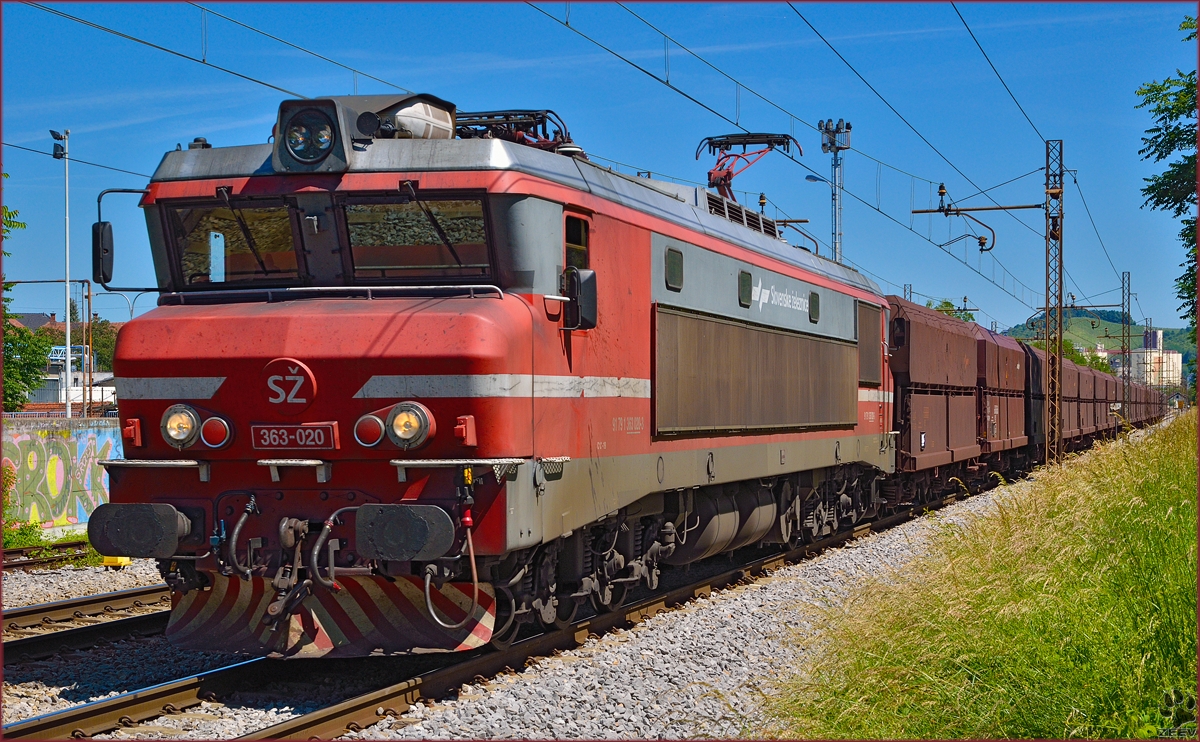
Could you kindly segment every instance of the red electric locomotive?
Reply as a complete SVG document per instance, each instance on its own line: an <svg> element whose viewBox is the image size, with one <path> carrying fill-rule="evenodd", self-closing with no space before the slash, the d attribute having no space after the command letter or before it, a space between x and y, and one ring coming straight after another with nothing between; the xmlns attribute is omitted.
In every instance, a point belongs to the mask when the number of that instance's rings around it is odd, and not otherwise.
<svg viewBox="0 0 1200 742"><path fill-rule="evenodd" d="M166 636L179 647L283 656L343 656L504 646L525 624L564 625L585 602L600 611L617 609L633 586L657 587L661 565L680 565L748 545L811 542L892 509L988 487L1045 460L1044 353L881 291L861 274L780 240L777 223L736 203L729 188L737 145L787 146L789 136L741 135L704 140L720 156L707 189L627 176L592 164L552 111L461 112L437 97L340 96L281 103L273 143L213 149L203 138L165 156L142 197L160 295L158 308L127 324L118 336L115 364L125 458L106 461L112 498L88 520L89 539L101 554L157 558L174 600ZM1061 427L1068 450L1114 435L1121 390L1117 379L1066 363ZM113 266L112 228L102 220L94 226L94 279L107 287ZM1134 384L1128 422L1142 426L1161 417L1161 393Z"/></svg>
<svg viewBox="0 0 1200 742"><path fill-rule="evenodd" d="M816 539L876 514L896 458L887 349L888 303L873 283L852 270L786 244L772 221L710 190L627 176L590 163L551 111L462 112L432 95L339 97L281 103L273 143L215 149L202 139L165 156L142 197L160 295L157 308L123 327L114 360L126 458L106 462L112 497L89 520L89 536L100 553L156 558L173 593L168 637L176 646L289 656L349 656L504 645L529 621L561 626L585 603L610 611L639 583L655 588L663 564L679 565L747 545ZM93 232L97 282L112 281L112 232L104 221Z"/></svg>

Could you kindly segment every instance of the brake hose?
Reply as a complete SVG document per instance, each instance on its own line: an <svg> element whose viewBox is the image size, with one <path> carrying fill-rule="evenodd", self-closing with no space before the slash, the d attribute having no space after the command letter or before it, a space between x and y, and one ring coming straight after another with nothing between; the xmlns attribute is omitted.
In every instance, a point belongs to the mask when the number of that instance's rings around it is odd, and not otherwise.
<svg viewBox="0 0 1200 742"><path fill-rule="evenodd" d="M459 629L465 626L473 617L478 606L479 586L476 562L471 532L471 528L466 528L466 539L470 561L473 587L473 596L471 608L460 622L453 624L444 623L438 616L433 606L431 594L431 584L433 576L437 569L436 565L431 564L426 568L424 588L427 610L433 620L441 627L447 629Z"/></svg>
<svg viewBox="0 0 1200 742"><path fill-rule="evenodd" d="M252 493L243 513L235 524L228 542L229 558L235 569L245 580L251 576L252 565L242 566L238 560L237 553L237 543L242 529L250 514L258 511L255 495ZM248 561L250 556L248 549Z"/></svg>
<svg viewBox="0 0 1200 742"><path fill-rule="evenodd" d="M329 559L329 569L330 575L328 579L320 574L318 562L320 549L324 544L338 516L344 512L357 510L360 506L347 506L334 511L325 521L322 529L314 543L310 553L310 570L313 579L323 586L336 592L342 588L334 580L335 572L334 556L331 548Z"/></svg>

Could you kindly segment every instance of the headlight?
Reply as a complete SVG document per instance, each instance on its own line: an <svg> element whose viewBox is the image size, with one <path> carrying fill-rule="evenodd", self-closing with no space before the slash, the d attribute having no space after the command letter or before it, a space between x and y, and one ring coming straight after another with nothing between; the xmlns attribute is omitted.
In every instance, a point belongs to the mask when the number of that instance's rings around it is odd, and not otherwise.
<svg viewBox="0 0 1200 742"><path fill-rule="evenodd" d="M401 448L407 450L414 449L422 445L435 434L435 421L428 409L419 403L409 401L395 405L389 414L386 426L387 434L391 441Z"/></svg>
<svg viewBox="0 0 1200 742"><path fill-rule="evenodd" d="M285 142L289 152L300 161L313 164L325 157L332 148L334 137L334 127L327 114L315 109L305 109L293 116L288 122L285 133Z"/></svg>
<svg viewBox="0 0 1200 742"><path fill-rule="evenodd" d="M181 449L192 445L199 436L200 424L198 416L195 410L188 405L176 404L167 409L162 418L161 427L163 436L167 443L177 448Z"/></svg>

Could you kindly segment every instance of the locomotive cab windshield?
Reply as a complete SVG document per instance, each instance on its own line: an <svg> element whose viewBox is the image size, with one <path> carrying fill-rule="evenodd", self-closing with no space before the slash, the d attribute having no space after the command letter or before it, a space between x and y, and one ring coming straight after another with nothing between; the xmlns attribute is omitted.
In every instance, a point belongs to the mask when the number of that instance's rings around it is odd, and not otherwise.
<svg viewBox="0 0 1200 742"><path fill-rule="evenodd" d="M212 284L250 284L330 286L344 284L343 277L351 277L354 283L403 282L487 282L492 276L483 197L419 198L399 195L340 199L333 209L332 225L322 225L321 217L306 214L298 205L277 198L160 204L172 274L181 291L210 288ZM332 261L330 276L321 261L308 258L320 251L333 251L342 259ZM327 239L315 240L327 226L334 228L333 250L323 244Z"/></svg>

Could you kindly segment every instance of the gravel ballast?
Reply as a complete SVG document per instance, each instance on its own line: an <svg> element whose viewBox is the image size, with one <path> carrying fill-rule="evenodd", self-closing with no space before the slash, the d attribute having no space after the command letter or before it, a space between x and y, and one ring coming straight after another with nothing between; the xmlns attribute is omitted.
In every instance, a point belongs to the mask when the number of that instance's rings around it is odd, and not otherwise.
<svg viewBox="0 0 1200 742"><path fill-rule="evenodd" d="M3 723L6 724L177 679L193 674L236 663L244 658L226 654L202 652L180 652L169 645L165 637L161 635L120 641L82 651L65 653L46 659L4 666Z"/></svg>
<svg viewBox="0 0 1200 742"><path fill-rule="evenodd" d="M384 720L345 739L657 738L738 737L761 735L765 730L760 703L778 679L789 677L804 658L796 637L812 631L816 611L839 603L867 578L884 578L928 552L932 536L945 524L959 524L1034 486L1034 477L953 503L932 514L850 542L807 561L783 567L751 584L734 586L646 620L632 628L589 640L578 648L531 662L527 669L461 687L453 699L420 702L398 718ZM103 736L115 738L140 737L228 738L260 729L360 692L409 677L397 668L387 670L386 658L366 659L355 681L287 680L287 663L281 663L280 684L250 695L233 695L177 715L160 717L140 727ZM140 652L137 665L170 667L169 680L200 670L206 659L195 659L197 670L183 667L198 655L171 651L164 643L160 654ZM82 675L113 670L103 655L77 665ZM5 684L5 722L10 721L11 703L28 699L30 690L22 683L20 697ZM140 677L122 684L127 691L148 684ZM43 701L37 713L49 710ZM87 694L72 691L73 699Z"/></svg>
<svg viewBox="0 0 1200 742"><path fill-rule="evenodd" d="M775 679L786 676L800 659L794 635L811 629L811 608L837 603L862 579L896 570L925 552L938 522L959 522L992 506L996 499L1030 483L1023 482L957 502L931 515L852 542L803 563L787 566L752 584L733 587L646 620L630 630L590 639L577 649L537 661L522 672L503 675L487 683L464 686L453 700L418 704L397 719L384 721L346 738L659 738L734 737L752 735L759 729L758 704Z"/></svg>
<svg viewBox="0 0 1200 742"><path fill-rule="evenodd" d="M109 569L102 567L66 567L44 570L13 570L4 572L2 598L4 608L11 608L86 596L157 584L163 582L153 559L133 559L131 565L118 569Z"/></svg>

